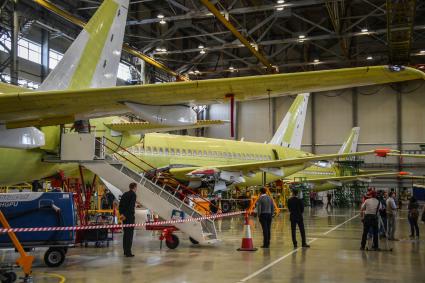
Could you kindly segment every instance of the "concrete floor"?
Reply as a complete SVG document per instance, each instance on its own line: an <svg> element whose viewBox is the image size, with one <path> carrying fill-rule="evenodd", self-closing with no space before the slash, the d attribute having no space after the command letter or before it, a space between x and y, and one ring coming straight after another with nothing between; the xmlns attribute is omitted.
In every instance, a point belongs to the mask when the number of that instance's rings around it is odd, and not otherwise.
<svg viewBox="0 0 425 283"><path fill-rule="evenodd" d="M159 241L147 231L137 231L133 251L137 256L133 258L123 258L119 234L110 248L78 248L70 249L65 263L61 267L54 269L45 267L42 261L43 251L34 252L37 257L34 268L34 282L65 282L60 278L66 278L66 282L147 282L151 283L168 282L184 283L195 282L321 282L425 282L423 271L425 264L425 240L413 241L408 238L409 233L406 212L402 211L398 220L398 236L402 241L394 242L394 252L360 252L361 223L356 211L345 209L336 209L328 212L321 208L306 210L305 217L308 239L311 243L311 248L293 250L287 213L280 215L273 223L271 248L267 250L260 249L253 253L235 251L240 245L243 226L243 217L223 220L217 223L223 242L215 247L200 247L192 245L185 236L180 235L181 243L177 250L159 249ZM261 231L259 223L253 218L252 225L254 241L258 248L261 244ZM1 258L4 262L10 262L17 256L10 251L3 251ZM423 223L419 227L425 231ZM383 248L385 242L380 242Z"/></svg>

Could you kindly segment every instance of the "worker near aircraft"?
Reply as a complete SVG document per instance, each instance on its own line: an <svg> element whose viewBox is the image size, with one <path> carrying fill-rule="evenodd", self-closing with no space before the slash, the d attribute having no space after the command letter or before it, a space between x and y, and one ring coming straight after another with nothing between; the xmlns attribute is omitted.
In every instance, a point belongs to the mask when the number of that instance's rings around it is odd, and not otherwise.
<svg viewBox="0 0 425 283"><path fill-rule="evenodd" d="M125 192L121 197L119 205L119 211L121 220L123 224L135 224L135 213L136 201L137 197L136 195L137 187L137 183L130 183L129 187L129 191ZM134 227L123 227L123 245L124 255L127 257L134 257L134 254L132 254L132 246L134 230Z"/></svg>
<svg viewBox="0 0 425 283"><path fill-rule="evenodd" d="M296 238L296 226L298 225L300 232L302 240L302 247L308 248L311 246L307 244L304 224L303 220L304 204L303 200L299 198L298 197L298 190L293 189L292 194L292 198L291 196L288 200L288 209L290 212L291 229L292 235L292 239L294 248L297 248L298 246Z"/></svg>
<svg viewBox="0 0 425 283"><path fill-rule="evenodd" d="M260 193L261 191L261 194L257 202L257 212L262 229L263 233L263 246L260 248L269 248L270 242L272 217L275 211L274 210L274 204L272 198L265 192L267 192L266 188L262 187Z"/></svg>
<svg viewBox="0 0 425 283"><path fill-rule="evenodd" d="M364 250L366 245L367 236L370 230L372 230L373 238L373 250L379 250L378 233L378 215L380 207L380 202L377 198L376 199L377 195L376 191L370 190L366 196L366 200L364 202L361 207L361 211L363 215L362 221L363 223L363 231L360 250Z"/></svg>
<svg viewBox="0 0 425 283"><path fill-rule="evenodd" d="M387 222L387 226L388 240L395 241L399 241L395 237L396 224L397 212L398 207L397 207L395 199L395 192L391 191L389 195L389 197L386 201L386 206Z"/></svg>

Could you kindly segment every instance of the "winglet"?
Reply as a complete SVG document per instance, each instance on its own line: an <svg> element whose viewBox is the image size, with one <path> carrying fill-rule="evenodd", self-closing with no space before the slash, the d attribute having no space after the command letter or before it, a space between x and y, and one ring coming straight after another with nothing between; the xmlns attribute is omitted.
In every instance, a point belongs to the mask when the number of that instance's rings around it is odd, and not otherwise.
<svg viewBox="0 0 425 283"><path fill-rule="evenodd" d="M349 135L346 140L343 144L338 153L340 154L347 153L353 153L357 151L357 147L360 129L360 127L353 127L351 130Z"/></svg>
<svg viewBox="0 0 425 283"><path fill-rule="evenodd" d="M280 146L296 149L300 149L302 140L303 131L307 109L308 101L310 93L306 93L304 94L300 94L298 95L285 116L275 134L271 140L269 144L282 145Z"/></svg>

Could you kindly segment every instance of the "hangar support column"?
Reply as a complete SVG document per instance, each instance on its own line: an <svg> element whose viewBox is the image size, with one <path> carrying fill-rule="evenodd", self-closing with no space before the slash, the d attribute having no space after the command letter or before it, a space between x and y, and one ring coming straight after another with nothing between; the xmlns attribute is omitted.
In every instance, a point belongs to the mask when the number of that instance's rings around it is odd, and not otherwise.
<svg viewBox="0 0 425 283"><path fill-rule="evenodd" d="M49 31L42 29L41 34L41 82L43 82L48 75L49 73Z"/></svg>
<svg viewBox="0 0 425 283"><path fill-rule="evenodd" d="M316 101L316 95L315 93L311 93L311 104L310 102L311 110L311 153L315 154L316 152L316 105L315 107Z"/></svg>
<svg viewBox="0 0 425 283"><path fill-rule="evenodd" d="M352 88L352 127L357 127L358 125L358 88Z"/></svg>
<svg viewBox="0 0 425 283"><path fill-rule="evenodd" d="M11 58L10 65L10 71L11 83L15 85L18 85L18 47L19 25L19 21L17 9L17 0L14 0L12 5L13 13L12 11L11 28L11 49L10 54Z"/></svg>
<svg viewBox="0 0 425 283"><path fill-rule="evenodd" d="M397 129L397 150L401 151L403 150L403 146L402 119L402 84L400 83L396 85L396 97L397 101L396 105ZM402 158L398 158L398 172L403 171L403 169ZM400 190L403 186L403 181L400 179L398 179L398 189Z"/></svg>

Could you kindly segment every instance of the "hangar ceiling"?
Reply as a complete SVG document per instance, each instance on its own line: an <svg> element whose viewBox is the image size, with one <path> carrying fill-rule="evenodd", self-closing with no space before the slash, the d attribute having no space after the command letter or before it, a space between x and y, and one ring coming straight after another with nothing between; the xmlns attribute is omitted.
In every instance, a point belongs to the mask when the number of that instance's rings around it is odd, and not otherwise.
<svg viewBox="0 0 425 283"><path fill-rule="evenodd" d="M298 0L224 0L220 1L188 0L131 0L126 32L125 42L136 49L162 63L170 69L194 79L198 79L261 74L274 71L289 72L384 64L405 64L416 65L424 63L425 50L425 2L408 0ZM54 14L30 0L20 0L16 6L20 16L20 28L23 33L35 26L51 29L51 36L73 38L78 34L80 27ZM52 0L51 3L60 7L77 18L87 22L101 1L89 0ZM13 6L10 0L0 1L2 27L5 32L10 23ZM232 26L233 30L222 24L207 7L206 3L212 4ZM251 44L251 50L235 37L235 32L239 34ZM252 48L274 67L268 70L264 62L254 53Z"/></svg>

